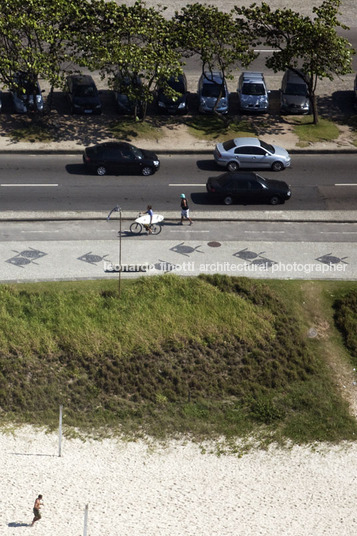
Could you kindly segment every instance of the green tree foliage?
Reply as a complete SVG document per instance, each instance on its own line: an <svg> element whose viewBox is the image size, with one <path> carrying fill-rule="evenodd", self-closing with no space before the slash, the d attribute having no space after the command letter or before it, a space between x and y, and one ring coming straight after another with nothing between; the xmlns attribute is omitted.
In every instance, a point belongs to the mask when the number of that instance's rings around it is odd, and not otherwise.
<svg viewBox="0 0 357 536"><path fill-rule="evenodd" d="M244 66L249 65L257 55L250 48L252 41L250 36L242 32L240 22L234 20L233 13L224 13L214 6L196 3L182 8L180 12L176 12L173 21L173 32L176 37L176 45L180 47L183 53L189 56L195 54L199 55L202 63L202 71L219 69L226 78L238 63Z"/></svg>
<svg viewBox="0 0 357 536"><path fill-rule="evenodd" d="M88 44L87 67L99 69L103 77L107 75L109 86L116 89L116 77L118 73L134 82L125 89L130 100L143 102L145 118L147 104L153 100L153 92L159 80L168 79L172 76L182 72L182 63L180 54L172 45L172 36L170 32L170 21L164 18L162 9L148 8L142 1L137 1L133 6L119 5L113 2L106 3L101 1L101 10L98 22L98 31L92 33L92 41ZM142 79L143 85L135 84L138 76Z"/></svg>
<svg viewBox="0 0 357 536"><path fill-rule="evenodd" d="M324 0L320 7L313 7L314 18L304 16L290 9L285 8L272 11L269 5L263 2L260 6L253 4L248 8L235 8L238 15L244 17L237 19L245 24L245 31L250 35L255 35L258 41L275 50L266 61L266 66L274 70L274 72L283 71L288 68L303 73L303 78L308 85L313 112L314 123L318 123L318 116L316 98L316 88L318 79L327 78L332 81L335 76L343 75L351 72L352 58L354 51L348 40L338 35L336 28L348 29L348 27L339 23L337 16L341 0Z"/></svg>
<svg viewBox="0 0 357 536"><path fill-rule="evenodd" d="M248 66L256 56L251 47L252 40L248 32L242 32L241 23L234 20L233 12L229 13L222 12L215 6L196 3L182 8L180 12L176 11L173 21L173 34L176 38L176 46L180 49L182 54L188 56L199 55L202 65L202 73L218 70L222 73L224 78L232 78L231 71L239 65Z"/></svg>
<svg viewBox="0 0 357 536"><path fill-rule="evenodd" d="M313 8L314 18L305 17L289 9L271 10L267 3L238 8L229 13L224 13L214 6L196 3L184 7L170 19L164 18L164 7L150 8L139 0L132 6L104 0L0 0L0 81L6 87L11 87L15 71L25 71L35 79L38 75L49 81L51 88L63 86L65 74L80 67L101 71L102 76L108 78L109 87L115 88L116 73L120 72L135 81L140 75L144 82L142 86L131 84L127 87L130 100L148 102L153 100L153 91L158 84L165 86L165 81L183 70L183 57L197 54L202 60L202 71L220 70L226 79L238 65L248 66L256 55L253 50L253 41L261 42L276 50L265 63L276 72L287 68L300 69L305 73L305 80L308 84L316 123L318 119L315 94L317 79L330 78L351 72L352 47L346 39L337 35L336 28L342 27L337 18L341 0L324 0L320 7Z"/></svg>
<svg viewBox="0 0 357 536"><path fill-rule="evenodd" d="M28 0L24 2L20 0L0 0L0 80L7 87L12 87L14 73L21 71L28 73L30 78L36 80L39 75L48 80L52 88L62 86L65 71L71 66L76 56L74 45L76 41L74 38L78 33L80 26L79 22L83 16L86 0L79 0L75 2L68 0Z"/></svg>

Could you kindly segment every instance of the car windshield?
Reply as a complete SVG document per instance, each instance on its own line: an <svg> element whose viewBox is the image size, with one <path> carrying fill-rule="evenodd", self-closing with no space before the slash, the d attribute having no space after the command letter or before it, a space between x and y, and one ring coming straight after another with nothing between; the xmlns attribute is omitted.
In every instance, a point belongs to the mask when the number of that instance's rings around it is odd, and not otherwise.
<svg viewBox="0 0 357 536"><path fill-rule="evenodd" d="M230 140L228 140L224 142L223 143L223 147L225 151L228 151L232 149L236 146L234 139Z"/></svg>
<svg viewBox="0 0 357 536"><path fill-rule="evenodd" d="M96 95L95 87L90 85L88 86L84 85L80 85L76 87L74 93L76 97L92 97Z"/></svg>
<svg viewBox="0 0 357 536"><path fill-rule="evenodd" d="M136 158L141 159L143 158L143 154L141 150L142 149L140 149L136 147L131 145L130 147L130 151L135 157Z"/></svg>
<svg viewBox="0 0 357 536"><path fill-rule="evenodd" d="M263 84L259 83L244 83L243 86L242 90L242 94L247 95L255 95L253 96L265 95L265 89Z"/></svg>
<svg viewBox="0 0 357 536"><path fill-rule="evenodd" d="M28 80L24 78L20 78L17 82L18 88L19 93L26 94L26 95L37 94L38 92L38 88L36 83L32 81Z"/></svg>
<svg viewBox="0 0 357 536"><path fill-rule="evenodd" d="M273 154L275 153L275 150L273 146L261 140L259 140L259 142L262 148Z"/></svg>
<svg viewBox="0 0 357 536"><path fill-rule="evenodd" d="M305 98L307 95L307 88L305 84L293 83L288 83L286 87L285 94L288 95L304 96Z"/></svg>
<svg viewBox="0 0 357 536"><path fill-rule="evenodd" d="M225 91L224 87L220 84L216 84L212 83L214 84L204 84L202 90L202 96L205 97L213 97L211 98L225 97Z"/></svg>
<svg viewBox="0 0 357 536"><path fill-rule="evenodd" d="M183 94L185 90L183 82L179 80L170 80L169 85L170 87L176 91L181 94Z"/></svg>

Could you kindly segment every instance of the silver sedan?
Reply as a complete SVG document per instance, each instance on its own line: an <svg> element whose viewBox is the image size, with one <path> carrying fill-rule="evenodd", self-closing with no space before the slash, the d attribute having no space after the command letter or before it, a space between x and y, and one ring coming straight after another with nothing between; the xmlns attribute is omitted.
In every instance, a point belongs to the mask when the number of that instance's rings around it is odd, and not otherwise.
<svg viewBox="0 0 357 536"><path fill-rule="evenodd" d="M214 151L214 157L217 163L231 171L235 171L241 168L259 169L266 168L276 171L280 171L290 166L291 160L289 153L284 149L275 145L268 144L258 138L250 137L240 137L217 144Z"/></svg>

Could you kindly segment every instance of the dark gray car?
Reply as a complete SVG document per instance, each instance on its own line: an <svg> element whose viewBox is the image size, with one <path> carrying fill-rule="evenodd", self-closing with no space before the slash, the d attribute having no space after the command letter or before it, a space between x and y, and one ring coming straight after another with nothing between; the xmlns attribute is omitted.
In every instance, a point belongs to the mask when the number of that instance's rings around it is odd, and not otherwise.
<svg viewBox="0 0 357 536"><path fill-rule="evenodd" d="M210 199L220 201L227 205L229 205L235 202L246 204L251 203L267 203L273 205L283 203L291 197L290 187L283 181L267 179L253 172L238 172L232 173L228 172L216 177L211 177L207 180L206 187Z"/></svg>
<svg viewBox="0 0 357 536"><path fill-rule="evenodd" d="M86 114L101 114L102 110L102 106L97 88L93 79L90 75L83 75L79 74L77 75L71 75L67 77L66 84L66 90L71 109L71 113Z"/></svg>
<svg viewBox="0 0 357 536"><path fill-rule="evenodd" d="M280 108L282 113L293 114L310 114L310 102L307 84L297 72L287 69L283 77L280 92Z"/></svg>

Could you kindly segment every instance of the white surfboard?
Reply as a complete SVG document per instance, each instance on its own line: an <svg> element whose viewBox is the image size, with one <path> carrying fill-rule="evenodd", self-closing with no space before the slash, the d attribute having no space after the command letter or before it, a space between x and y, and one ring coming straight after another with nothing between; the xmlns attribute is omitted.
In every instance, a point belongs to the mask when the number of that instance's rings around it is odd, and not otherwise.
<svg viewBox="0 0 357 536"><path fill-rule="evenodd" d="M149 224L150 222L150 217L148 214L144 214L136 219L135 221L138 223L143 224ZM164 216L163 216L159 214L153 214L152 218L152 222L153 224L162 222L164 220Z"/></svg>

